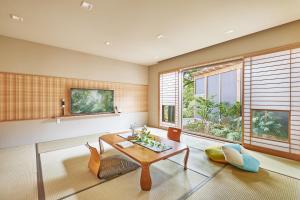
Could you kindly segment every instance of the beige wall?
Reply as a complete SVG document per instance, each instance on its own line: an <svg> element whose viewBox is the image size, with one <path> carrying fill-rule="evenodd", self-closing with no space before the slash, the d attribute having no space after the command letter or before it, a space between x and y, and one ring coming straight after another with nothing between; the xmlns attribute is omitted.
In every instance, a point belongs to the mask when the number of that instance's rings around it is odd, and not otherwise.
<svg viewBox="0 0 300 200"><path fill-rule="evenodd" d="M83 53L64 49L16 39L0 36L0 71L5 72L12 72L45 75L65 77L117 82L122 82L142 84L148 84L148 68L144 66L93 55Z"/></svg>
<svg viewBox="0 0 300 200"><path fill-rule="evenodd" d="M0 35L0 72L9 72L33 74L96 80L141 84L148 85L148 67L92 55L30 42L6 37ZM125 130L129 128L130 123L136 122L141 125L147 123L148 112L139 112L137 113L122 113L121 116L88 118L87 119L63 120L61 124L56 124L56 120L36 120L5 122L0 122L0 148L14 146L58 139L66 138L110 131Z"/></svg>
<svg viewBox="0 0 300 200"><path fill-rule="evenodd" d="M284 25L270 29L233 40L210 47L163 61L155 65L149 67L149 80L151 80L149 83L149 98L148 103L149 107L148 112L148 124L152 126L158 126L158 78L159 72L175 69L181 67L185 67L201 63L212 62L217 60L221 60L238 56L254 52L277 47L300 42L300 20Z"/></svg>

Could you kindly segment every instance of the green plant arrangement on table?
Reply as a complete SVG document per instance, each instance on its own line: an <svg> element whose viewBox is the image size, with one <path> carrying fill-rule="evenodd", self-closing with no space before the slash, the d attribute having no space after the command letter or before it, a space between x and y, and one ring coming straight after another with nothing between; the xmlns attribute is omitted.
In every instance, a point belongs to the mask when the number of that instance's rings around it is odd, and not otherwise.
<svg viewBox="0 0 300 200"><path fill-rule="evenodd" d="M135 131L137 132L137 136L132 140L131 141L145 147L150 149L156 152L161 152L166 150L171 149L171 147L159 141L153 136L151 135L151 131L145 126L144 126L141 131Z"/></svg>

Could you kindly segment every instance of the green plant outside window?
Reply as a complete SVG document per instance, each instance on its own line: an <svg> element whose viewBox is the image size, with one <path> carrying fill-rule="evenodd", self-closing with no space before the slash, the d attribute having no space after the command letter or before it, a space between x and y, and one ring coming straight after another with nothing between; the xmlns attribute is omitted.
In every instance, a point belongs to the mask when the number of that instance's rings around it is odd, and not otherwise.
<svg viewBox="0 0 300 200"><path fill-rule="evenodd" d="M258 110L253 110L252 113L252 135L258 137L269 139L279 140L284 141L288 141L288 128L289 112L287 111L278 111Z"/></svg>

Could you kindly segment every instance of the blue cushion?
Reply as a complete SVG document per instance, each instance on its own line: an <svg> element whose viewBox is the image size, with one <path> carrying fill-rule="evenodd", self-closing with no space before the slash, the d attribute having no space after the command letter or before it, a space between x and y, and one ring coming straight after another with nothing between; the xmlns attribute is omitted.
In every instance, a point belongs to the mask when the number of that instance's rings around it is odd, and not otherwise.
<svg viewBox="0 0 300 200"><path fill-rule="evenodd" d="M241 153L242 147L238 144L227 144L222 147L225 157L226 161L227 161L234 166L235 166L243 170L251 172L258 172L259 170L260 162L256 159L250 155L245 153Z"/></svg>
<svg viewBox="0 0 300 200"><path fill-rule="evenodd" d="M223 146L232 148L236 150L240 153L241 153L241 145L240 144L236 144L228 143L229 144L224 144Z"/></svg>
<svg viewBox="0 0 300 200"><path fill-rule="evenodd" d="M243 160L243 165L242 169L247 171L254 172L258 172L259 170L260 162L256 159L248 154L242 154Z"/></svg>

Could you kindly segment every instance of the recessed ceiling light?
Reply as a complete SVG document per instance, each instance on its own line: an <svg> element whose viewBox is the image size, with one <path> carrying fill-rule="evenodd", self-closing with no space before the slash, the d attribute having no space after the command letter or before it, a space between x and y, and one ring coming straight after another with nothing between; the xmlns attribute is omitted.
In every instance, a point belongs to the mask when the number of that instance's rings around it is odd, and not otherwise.
<svg viewBox="0 0 300 200"><path fill-rule="evenodd" d="M156 39L160 39L164 38L164 35L160 34L156 36L158 38Z"/></svg>
<svg viewBox="0 0 300 200"><path fill-rule="evenodd" d="M82 1L80 6L82 6L80 7L88 10L92 10L93 6L94 5L90 3L85 1Z"/></svg>
<svg viewBox="0 0 300 200"><path fill-rule="evenodd" d="M234 32L234 30L229 30L224 33L226 34L230 34Z"/></svg>
<svg viewBox="0 0 300 200"><path fill-rule="evenodd" d="M112 44L108 41L106 41L105 44L106 45L108 46Z"/></svg>
<svg viewBox="0 0 300 200"><path fill-rule="evenodd" d="M10 14L10 18L17 21L21 21L22 22L24 20L23 17L18 16L13 14Z"/></svg>

